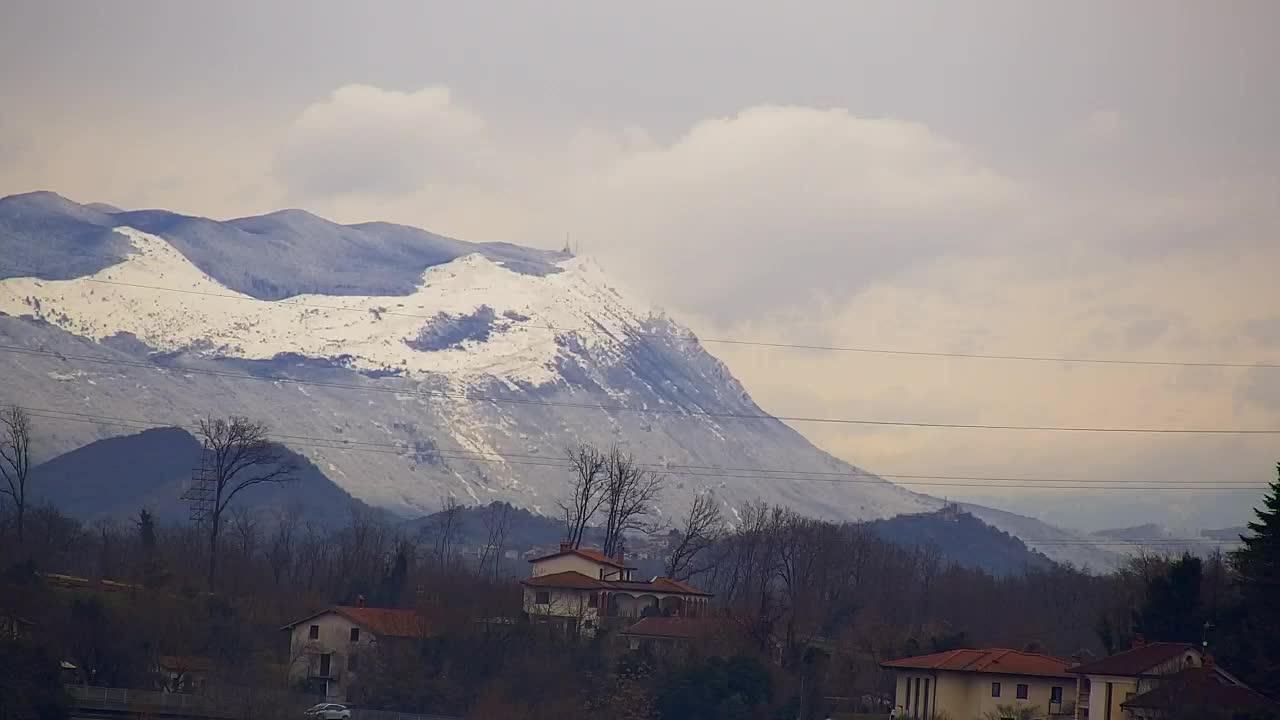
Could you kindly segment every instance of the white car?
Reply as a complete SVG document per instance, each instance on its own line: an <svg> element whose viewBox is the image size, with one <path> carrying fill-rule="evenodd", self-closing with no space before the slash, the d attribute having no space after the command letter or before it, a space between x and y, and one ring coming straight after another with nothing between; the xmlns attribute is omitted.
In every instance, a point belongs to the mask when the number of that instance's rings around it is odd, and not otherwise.
<svg viewBox="0 0 1280 720"><path fill-rule="evenodd" d="M352 711L343 705L328 703L321 703L310 708L304 712L304 716L309 720L350 720Z"/></svg>

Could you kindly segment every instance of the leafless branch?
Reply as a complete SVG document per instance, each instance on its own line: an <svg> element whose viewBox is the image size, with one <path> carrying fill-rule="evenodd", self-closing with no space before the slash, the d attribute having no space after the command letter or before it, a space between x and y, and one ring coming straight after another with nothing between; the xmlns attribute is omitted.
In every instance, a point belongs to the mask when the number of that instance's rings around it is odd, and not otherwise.
<svg viewBox="0 0 1280 720"><path fill-rule="evenodd" d="M605 465L605 477L604 506L606 510L605 538L602 551L611 556L617 551L626 532L652 530L646 520L661 492L663 484L663 476L640 467L632 456L614 447L608 454Z"/></svg>
<svg viewBox="0 0 1280 720"><path fill-rule="evenodd" d="M213 588L216 575L217 543L223 514L233 499L246 488L266 483L282 483L292 480L296 467L282 447L270 441L266 425L240 416L234 416L227 419L211 417L200 421L199 432L211 457L211 471L214 482L214 496L209 521L209 544L210 548L209 587Z"/></svg>
<svg viewBox="0 0 1280 720"><path fill-rule="evenodd" d="M575 449L566 449L566 454L572 465L575 474L571 497L567 502L561 502L560 507L563 511L566 534L565 541L575 548L580 547L586 527L598 512L605 501L607 457L595 448L584 444Z"/></svg>
<svg viewBox="0 0 1280 720"><path fill-rule="evenodd" d="M699 557L720 538L724 530L724 521L720 506L714 495L709 493L695 495L684 525L671 545L665 567L665 572L668 577L679 580L686 580L700 571L696 564Z"/></svg>
<svg viewBox="0 0 1280 720"><path fill-rule="evenodd" d="M24 522L28 502L27 489L30 467L31 426L30 417L23 407L13 406L0 411L0 475L5 480L6 486L0 487L0 494L9 495L15 506L18 543L21 547L24 541Z"/></svg>

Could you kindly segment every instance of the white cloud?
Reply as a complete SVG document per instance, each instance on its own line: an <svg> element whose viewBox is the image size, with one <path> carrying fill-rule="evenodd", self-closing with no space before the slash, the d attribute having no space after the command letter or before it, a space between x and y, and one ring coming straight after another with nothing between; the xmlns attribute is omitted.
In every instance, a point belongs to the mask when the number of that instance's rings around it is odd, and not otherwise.
<svg viewBox="0 0 1280 720"><path fill-rule="evenodd" d="M759 105L728 117L701 122L672 144L628 152L580 186L578 193L591 199L588 218L599 237L597 251L654 276L674 280L658 290L673 302L693 307L739 308L812 301L813 292L862 285L866 280L963 242L972 242L984 216L1016 195L1016 184L980 163L968 150L916 123L856 117L844 110ZM796 275L780 281L777 269L790 262ZM698 268L696 284L684 268Z"/></svg>
<svg viewBox="0 0 1280 720"><path fill-rule="evenodd" d="M556 244L570 231L585 249L642 277L660 279L648 291L677 307L758 308L791 300L805 303L816 292L846 288L981 237L986 216L1018 195L1017 184L981 163L968 149L915 122L857 117L846 110L764 105L697 123L672 142L660 143L638 130L577 129L558 138L531 138L462 106L443 87L405 94L354 85L301 113L277 162L291 194L331 200L342 212L413 213L424 225L470 238ZM796 262L805 276L800 284L775 277L779 262Z"/></svg>
<svg viewBox="0 0 1280 720"><path fill-rule="evenodd" d="M466 177L477 142L484 142L485 124L477 114L455 102L448 88L432 87L408 93L388 90L366 85L348 85L335 90L328 99L305 108L290 128L287 143L277 158L277 172L292 192L299 197L321 197L346 194L371 195L407 193L435 180L460 180Z"/></svg>

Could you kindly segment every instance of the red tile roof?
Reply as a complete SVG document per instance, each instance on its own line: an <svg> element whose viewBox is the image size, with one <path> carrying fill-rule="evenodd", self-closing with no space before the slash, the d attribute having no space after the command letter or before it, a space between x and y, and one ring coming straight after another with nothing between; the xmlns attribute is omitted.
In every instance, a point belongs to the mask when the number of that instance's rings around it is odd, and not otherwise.
<svg viewBox="0 0 1280 720"><path fill-rule="evenodd" d="M1021 652L1008 649L993 648L989 649L961 649L935 654L893 660L881 663L882 667L902 669L918 669L1050 677L1070 677L1067 672L1069 662L1045 655Z"/></svg>
<svg viewBox="0 0 1280 720"><path fill-rule="evenodd" d="M535 587L546 587L591 590L623 590L641 592L655 592L690 595L711 596L711 594L670 578L658 577L650 581L629 581L599 580L575 571L563 571L556 573L531 577L521 581L525 585Z"/></svg>
<svg viewBox="0 0 1280 720"><path fill-rule="evenodd" d="M1233 683L1211 668L1197 667L1185 670L1171 676L1155 689L1129 699L1122 703L1122 707L1128 709L1149 709L1158 710L1193 707L1238 711L1280 711L1279 704L1244 686Z"/></svg>
<svg viewBox="0 0 1280 720"><path fill-rule="evenodd" d="M334 606L308 616L282 627L281 630L290 630L298 625L330 612L339 614L377 636L388 637L421 638L430 634L430 628L425 618L413 610L343 606Z"/></svg>
<svg viewBox="0 0 1280 720"><path fill-rule="evenodd" d="M1198 648L1192 644L1155 642L1107 657L1100 660L1072 667L1069 671L1076 674L1088 675L1139 676L1158 666L1165 664L1188 652L1197 652Z"/></svg>
<svg viewBox="0 0 1280 720"><path fill-rule="evenodd" d="M593 578L576 571L563 571L561 572L531 577L520 582L525 585L535 587L568 588L573 589L609 589L609 584Z"/></svg>
<svg viewBox="0 0 1280 720"><path fill-rule="evenodd" d="M660 592L709 596L710 594L678 581L664 577L656 577L650 581L607 581L614 589L627 590L633 590L645 592Z"/></svg>
<svg viewBox="0 0 1280 720"><path fill-rule="evenodd" d="M722 620L707 618L666 617L653 616L641 619L624 630L622 635L664 638L690 639L709 635L725 625Z"/></svg>
<svg viewBox="0 0 1280 720"><path fill-rule="evenodd" d="M427 636L428 628L425 619L414 610L343 606L336 606L333 610L380 637L395 637L418 638Z"/></svg>
<svg viewBox="0 0 1280 720"><path fill-rule="evenodd" d="M567 555L577 555L596 562L618 568L625 568L629 567L615 559L608 556L597 550L591 549L578 548L574 549L561 550L551 554L536 558L530 559L529 562L535 563Z"/></svg>

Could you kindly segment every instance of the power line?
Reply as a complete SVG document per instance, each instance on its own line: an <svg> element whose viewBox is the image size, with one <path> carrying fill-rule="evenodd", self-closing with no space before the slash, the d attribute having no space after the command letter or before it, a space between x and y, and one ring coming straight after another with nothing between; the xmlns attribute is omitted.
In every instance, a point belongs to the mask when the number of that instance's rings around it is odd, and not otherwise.
<svg viewBox="0 0 1280 720"><path fill-rule="evenodd" d="M102 364L153 369L226 378L344 389L426 397L437 397L482 402L559 407L635 414L744 420L758 420L840 425L956 429L1124 434L1215 435L1280 435L1280 429L1155 428L1140 428L990 424L972 424L775 415L664 408L639 408L591 403L574 403L526 398L496 397L467 392L419 390L300 379L271 375L256 375L184 366L167 366L147 361L132 361L0 345L0 352L6 352Z"/></svg>
<svg viewBox="0 0 1280 720"><path fill-rule="evenodd" d="M858 471L821 471L773 468L741 467L650 462L636 462L638 466L672 474L691 477L734 477L806 481L824 481L827 477L882 478L922 480L978 481L996 483L1053 483L1118 485L1157 482L1150 480L1009 477L1004 476L899 474ZM482 451L453 451L440 456L457 459L476 459L489 458L495 461L509 463L514 459L533 460L548 466L572 468L565 458L558 455L486 452ZM334 444L344 450L353 445L418 452L422 449L406 442L379 442L356 440L343 437L327 438L271 433L274 438ZM197 425L174 423L53 409L26 407L31 411L139 424L149 427L179 427L190 430L199 430ZM1245 480L1232 481L1192 480L1161 480L1163 484L1223 487L1234 485L1247 485L1247 489L1262 489L1270 486ZM714 471L709 473L679 472L689 470ZM754 473L748 476L727 473Z"/></svg>
<svg viewBox="0 0 1280 720"><path fill-rule="evenodd" d="M270 438L288 442L289 446L321 449L346 450L403 456L410 453L424 456L467 461L556 468L568 471L574 469L571 464L544 456L493 453L425 451L406 444L378 443L275 433L269 433ZM901 482L896 485L940 487L982 487L989 488L1142 491L1158 490L1209 491L1245 491L1254 492L1267 489L1268 485L1237 486L1214 485L1188 487L1174 484L1156 485L1143 481L1118 481L1114 484L1102 486L1083 486L1075 484L1040 485L1016 485L990 481L1008 479L994 478L971 478L982 481L967 484L944 482ZM196 425L135 419L40 408L26 408L33 416L45 419L120 427L136 430L163 427L176 427L188 430L199 430ZM844 478L820 477L800 477L805 471L793 471L791 476L770 475L766 476L723 473L697 473L663 470L667 474L695 478L885 485L884 476ZM1076 483L1081 481L1044 479L1023 479L1029 482L1058 483ZM647 467L664 467L653 463L640 463ZM512 458L538 458L542 462ZM1135 487L1131 483L1143 483Z"/></svg>
<svg viewBox="0 0 1280 720"><path fill-rule="evenodd" d="M1279 369L1280 363L1262 363L1228 362L1069 357L1026 354L998 354L905 350L901 349L775 342L705 337L698 337L691 332L687 335L647 332L637 329L628 329L634 336L706 343L787 349L885 355L1056 363L1180 367ZM79 278L84 281L132 288L254 302L361 313L367 314L369 309L286 300L263 300L250 296L156 286L93 278ZM599 328L585 327L577 328L522 322L519 327L554 331L604 335L610 334ZM378 314L432 320L434 316L400 311L380 310Z"/></svg>

